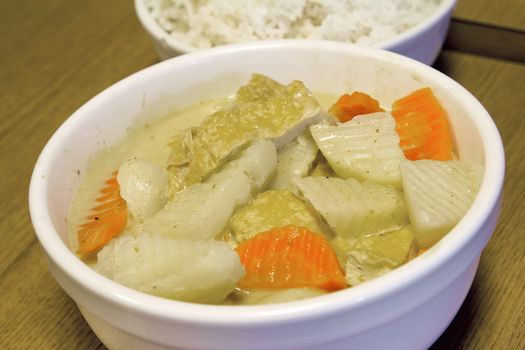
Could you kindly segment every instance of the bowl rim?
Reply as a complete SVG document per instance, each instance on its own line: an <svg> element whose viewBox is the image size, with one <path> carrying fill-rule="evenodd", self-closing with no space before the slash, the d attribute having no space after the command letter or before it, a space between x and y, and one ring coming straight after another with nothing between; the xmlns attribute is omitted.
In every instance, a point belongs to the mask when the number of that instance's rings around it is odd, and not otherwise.
<svg viewBox="0 0 525 350"><path fill-rule="evenodd" d="M380 41L369 46L370 47L379 48L388 50L395 49L398 45L402 45L414 39L422 33L429 30L449 14L450 14L456 5L457 0L441 0L441 2L433 13L424 20L395 36L391 38ZM139 20L146 31L157 41L166 45L181 54L196 52L202 50L175 40L169 33L165 31L155 19L151 16L147 7L143 0L134 0L135 11ZM308 40L306 39L280 39L283 40Z"/></svg>
<svg viewBox="0 0 525 350"><path fill-rule="evenodd" d="M438 269L460 252L477 235L496 206L502 190L505 168L504 150L499 133L491 117L478 100L459 84L442 73L417 61L387 51L334 42L320 41L287 40L249 43L223 46L180 56L148 67L121 80L99 93L74 112L58 129L46 144L35 165L30 184L29 195L29 206L31 218L37 237L47 256L55 265L79 286L111 304L159 319L217 326L250 327L263 324L313 319L361 306L392 295ZM432 254L426 258L419 257L387 274L363 284L334 293L298 301L279 304L250 306L205 305L172 300L146 294L121 285L99 274L79 259L61 239L54 226L48 207L50 197L46 187L47 180L41 178L51 171L54 159L63 152L62 140L100 104L105 104L114 94L118 94L132 86L169 70L173 67L200 64L211 64L214 58L249 51L279 50L284 49L312 51L333 50L351 55L360 55L380 60L386 60L402 67L413 69L415 73L435 81L437 85L443 85L456 96L461 96L464 107L477 113L475 124L484 136L483 141L485 160L485 170L478 194L471 208L453 230L440 240L439 247L431 247Z"/></svg>

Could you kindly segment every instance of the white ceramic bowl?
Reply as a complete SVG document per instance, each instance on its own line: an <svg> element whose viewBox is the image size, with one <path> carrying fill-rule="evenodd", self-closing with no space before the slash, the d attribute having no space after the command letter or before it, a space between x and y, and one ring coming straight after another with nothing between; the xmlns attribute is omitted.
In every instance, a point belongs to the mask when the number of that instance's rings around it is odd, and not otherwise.
<svg viewBox="0 0 525 350"><path fill-rule="evenodd" d="M50 271L61 286L77 304L96 334L111 349L179 348L184 349L404 349L426 349L445 329L464 300L475 273L480 255L495 227L504 175L504 155L500 136L490 116L473 96L450 78L423 64L389 52L330 42L278 41L229 46L181 56L150 67L123 80L99 94L74 113L57 131L45 147L36 164L30 186L30 214L39 240L47 257ZM448 112L461 159L484 167L483 178L477 199L460 223L428 252L387 275L349 289L306 300L266 306L210 306L167 300L129 289L98 274L75 256L68 248L65 218L74 192L91 157L96 152L125 136L127 127L175 108L186 106L205 99L230 95L254 72L266 74L284 83L300 78L312 91L338 94L356 89L370 93L387 106L396 98L418 87L431 86Z"/></svg>
<svg viewBox="0 0 525 350"><path fill-rule="evenodd" d="M402 33L390 39L382 41L372 46L401 54L429 65L433 63L437 57L443 45L448 29L456 0L442 0L442 2L433 14L424 21ZM135 10L141 23L152 40L159 57L163 60L183 54L195 51L195 49L176 40L167 33L155 20L151 15L145 5L143 0L135 0Z"/></svg>

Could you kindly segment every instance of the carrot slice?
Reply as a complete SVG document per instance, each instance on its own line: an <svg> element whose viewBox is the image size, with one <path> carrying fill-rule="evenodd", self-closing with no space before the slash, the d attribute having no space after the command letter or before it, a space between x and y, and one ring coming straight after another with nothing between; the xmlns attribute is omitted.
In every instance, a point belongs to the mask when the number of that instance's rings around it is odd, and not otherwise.
<svg viewBox="0 0 525 350"><path fill-rule="evenodd" d="M107 186L101 189L101 196L95 199L97 203L92 210L92 214L86 217L87 222L81 224L77 233L79 246L77 252L80 255L86 255L91 254L99 250L108 242L122 232L126 224L128 215L126 202L120 195L120 188L117 181L117 172L115 172L111 178L105 182Z"/></svg>
<svg viewBox="0 0 525 350"><path fill-rule="evenodd" d="M412 160L424 159L441 160L448 160L452 159L452 151L453 147L452 136L445 111L429 87L417 90L402 98L395 101L392 108L392 114L396 121L396 129L400 138L400 145L404 152L406 158Z"/></svg>
<svg viewBox="0 0 525 350"><path fill-rule="evenodd" d="M302 227L289 225L260 233L248 240L241 243L236 249L240 257L241 263L245 266L246 274L238 283L239 288L254 289L277 289L307 287L318 288L330 291L334 291L347 287L342 269L334 251L323 236L312 232Z"/></svg>
<svg viewBox="0 0 525 350"><path fill-rule="evenodd" d="M355 91L351 95L347 94L342 95L335 104L331 107L329 111L338 118L342 123L350 120L355 116L363 114L366 114L383 111L383 110L380 106L378 101L374 99L368 94Z"/></svg>

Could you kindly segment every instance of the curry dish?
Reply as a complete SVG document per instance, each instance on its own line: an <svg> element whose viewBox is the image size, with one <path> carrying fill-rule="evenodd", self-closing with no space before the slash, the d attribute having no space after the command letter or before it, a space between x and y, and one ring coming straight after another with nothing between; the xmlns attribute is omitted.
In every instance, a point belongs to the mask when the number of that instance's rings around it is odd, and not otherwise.
<svg viewBox="0 0 525 350"><path fill-rule="evenodd" d="M479 172L455 156L454 139L444 110L430 88L422 88L399 98L389 107L364 92L342 92L341 96L314 95L300 80L285 85L256 73L234 95L221 100L205 101L130 131L125 139L94 157L72 204L68 220L71 248L95 270L116 282L146 293L187 302L242 305L286 302L338 291L373 279L395 269L422 254L452 229L468 210L476 195Z"/></svg>

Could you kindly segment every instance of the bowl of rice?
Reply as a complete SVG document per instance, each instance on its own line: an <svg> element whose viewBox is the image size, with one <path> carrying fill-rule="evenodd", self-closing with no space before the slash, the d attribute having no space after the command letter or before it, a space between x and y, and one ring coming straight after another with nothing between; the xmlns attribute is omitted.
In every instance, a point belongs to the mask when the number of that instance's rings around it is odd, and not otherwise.
<svg viewBox="0 0 525 350"><path fill-rule="evenodd" d="M199 50L224 45L265 40L300 39L336 41L385 49L413 58L426 64L433 64L444 42L456 0L317 0L287 1L261 0L249 0L241 2L222 0L135 0L135 8L139 19L146 31L152 39L160 58L164 59Z"/></svg>

